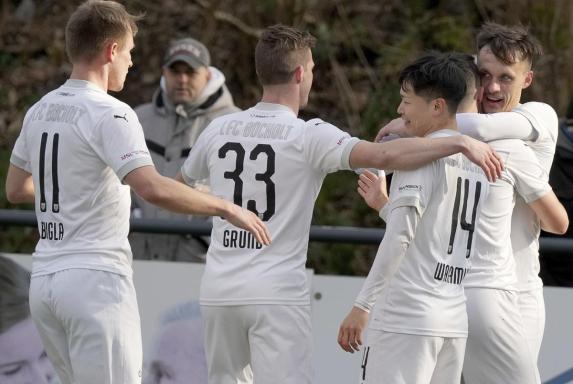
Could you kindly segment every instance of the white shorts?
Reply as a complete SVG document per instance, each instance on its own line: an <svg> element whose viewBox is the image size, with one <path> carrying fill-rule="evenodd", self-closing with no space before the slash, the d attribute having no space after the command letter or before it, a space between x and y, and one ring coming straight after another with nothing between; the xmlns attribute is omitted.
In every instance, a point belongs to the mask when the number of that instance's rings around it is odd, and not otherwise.
<svg viewBox="0 0 573 384"><path fill-rule="evenodd" d="M312 341L310 311L310 306L266 305L216 306L202 306L201 308L204 323L205 339L205 350L208 369L209 383L224 384L254 383L259 384L312 384Z"/></svg>
<svg viewBox="0 0 573 384"><path fill-rule="evenodd" d="M361 383L366 384L460 384L466 341L465 337L453 338L404 334L369 329L366 344L364 348L361 369Z"/></svg>
<svg viewBox="0 0 573 384"><path fill-rule="evenodd" d="M46 275L31 278L29 302L32 316L43 342L46 352L56 371L62 384L141 384L142 350L140 320L135 291L131 277L124 276L109 272L87 269L69 269Z"/></svg>
<svg viewBox="0 0 573 384"><path fill-rule="evenodd" d="M545 324L545 307L542 287L537 289L525 292L520 292L518 300L519 308L522 318L524 328L535 362L537 362L540 349L543 337Z"/></svg>
<svg viewBox="0 0 573 384"><path fill-rule="evenodd" d="M523 322L518 307L518 294L514 292L496 289L476 288L466 288L469 333L467 343L463 373L465 384L536 384L540 381L523 326Z"/></svg>

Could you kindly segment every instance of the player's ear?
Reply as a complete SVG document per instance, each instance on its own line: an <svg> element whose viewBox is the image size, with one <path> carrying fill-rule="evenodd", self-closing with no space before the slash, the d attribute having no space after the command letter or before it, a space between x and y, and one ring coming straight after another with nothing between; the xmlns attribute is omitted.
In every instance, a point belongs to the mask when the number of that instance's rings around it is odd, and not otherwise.
<svg viewBox="0 0 573 384"><path fill-rule="evenodd" d="M530 86L533 80L534 75L533 72L534 71L529 70L526 74L523 85L522 89L524 89Z"/></svg>
<svg viewBox="0 0 573 384"><path fill-rule="evenodd" d="M118 42L114 41L110 41L104 45L104 52L105 58L107 62L112 62L115 58L119 49L119 45Z"/></svg>
<svg viewBox="0 0 573 384"><path fill-rule="evenodd" d="M304 68L302 65L298 65L294 71L293 78L296 84L298 84L302 83L304 75Z"/></svg>
<svg viewBox="0 0 573 384"><path fill-rule="evenodd" d="M447 108L447 104L444 98L437 98L432 101L433 105L432 107L433 111L436 115L442 114Z"/></svg>

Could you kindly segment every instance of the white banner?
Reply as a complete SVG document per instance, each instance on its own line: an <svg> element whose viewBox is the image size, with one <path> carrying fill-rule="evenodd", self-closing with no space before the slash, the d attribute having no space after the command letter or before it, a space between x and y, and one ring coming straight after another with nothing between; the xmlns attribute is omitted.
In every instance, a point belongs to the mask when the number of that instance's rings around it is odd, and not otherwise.
<svg viewBox="0 0 573 384"><path fill-rule="evenodd" d="M150 261L134 261L134 278L140 309L144 347L144 384L157 383L154 378L160 369L169 369L181 375L187 375L183 382L190 384L206 384L201 329L197 301L203 266L199 264ZM309 277L312 282L312 299L315 366L315 384L344 383L359 383L361 353L349 354L341 350L337 343L338 326L351 307L364 279L355 277L313 275L309 270ZM573 383L573 289L548 287L544 289L547 317L545 334L539 361L542 382L546 384L558 384ZM32 260L29 256L8 255L29 269Z"/></svg>

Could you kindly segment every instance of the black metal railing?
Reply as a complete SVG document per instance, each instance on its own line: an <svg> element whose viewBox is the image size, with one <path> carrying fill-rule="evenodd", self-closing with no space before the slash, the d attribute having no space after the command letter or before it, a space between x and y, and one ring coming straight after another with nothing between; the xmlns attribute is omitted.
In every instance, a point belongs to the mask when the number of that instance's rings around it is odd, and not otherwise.
<svg viewBox="0 0 573 384"><path fill-rule="evenodd" d="M379 244L384 235L384 229L341 226L312 226L310 232L310 240L322 242L370 244ZM203 236L211 234L211 224L207 222L194 222L185 220L143 219L131 218L131 231L135 232L150 233L181 234L189 234ZM0 209L0 226L22 226L33 227L37 225L36 217L34 211L24 210L12 210ZM573 253L573 239L565 238L541 237L540 242L540 251L545 252L569 254Z"/></svg>

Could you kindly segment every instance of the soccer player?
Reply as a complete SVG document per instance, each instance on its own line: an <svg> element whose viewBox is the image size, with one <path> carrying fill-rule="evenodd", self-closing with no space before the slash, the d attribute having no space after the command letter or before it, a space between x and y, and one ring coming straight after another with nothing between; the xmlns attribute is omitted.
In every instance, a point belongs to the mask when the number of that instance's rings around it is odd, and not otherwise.
<svg viewBox="0 0 573 384"><path fill-rule="evenodd" d="M369 275L350 313L339 328L339 343L345 351L354 352L362 342L362 330L366 325L369 312L374 308L368 331L368 340L364 353L361 378L363 383L415 384L420 383L455 383L460 381L467 334L467 321L464 292L462 283L474 254L474 236L479 218L480 206L486 198L489 186L484 173L460 153L435 161L414 171L394 173L389 198L379 189L381 198L377 208L387 223L386 232ZM471 70L472 56L459 54L428 54L401 70L400 79L402 101L397 109L410 135L422 137L440 137L458 135L455 116L458 107L467 94L472 99L476 92L476 79Z"/></svg>
<svg viewBox="0 0 573 384"><path fill-rule="evenodd" d="M377 144L358 140L321 119L313 119L307 122L297 118L299 109L307 104L312 82L314 65L311 52L315 39L308 33L286 26L279 25L266 28L257 45L255 55L256 72L263 87L262 101L248 110L217 118L202 133L183 166L179 178L190 184L209 177L213 194L227 198L256 212L266 222L273 237L273 245L264 247L247 233L232 227L223 219L215 218L211 241L201 287L200 300L205 327L206 351L210 382L219 384L255 382L259 384L292 383L303 384L312 382L310 301L305 270L309 231L314 203L326 175L337 170L366 167L401 169L415 167L458 151L456 143L467 142L463 136L428 139L417 138ZM496 175L498 160L487 148L481 147L484 151L478 157L489 174Z"/></svg>
<svg viewBox="0 0 573 384"><path fill-rule="evenodd" d="M128 242L130 198L129 186L141 197L164 208L179 212L218 215L252 232L258 241L268 245L269 239L263 223L252 213L224 200L198 192L156 172L146 147L142 130L136 115L129 106L108 95L106 91L121 91L131 62L138 17L130 14L118 2L94 0L83 3L71 16L66 27L66 49L73 67L70 79L32 106L25 117L23 127L12 152L6 183L7 198L12 203L35 202L40 238L33 256L33 267L30 291L31 314L42 338L47 354L63 384L132 384L141 382L142 351L139 313L132 280L131 253Z"/></svg>
<svg viewBox="0 0 573 384"><path fill-rule="evenodd" d="M536 156L543 170L542 178L547 182L555 151L559 118L553 108L547 104L538 102L529 102L520 104L522 90L528 87L533 81L532 62L541 54L542 48L529 31L520 26L509 27L487 22L481 29L477 37L478 54L477 59L481 74L484 91L481 109L488 115L462 114L458 116L461 131L484 141L512 138L525 140ZM518 197L515 204L512 219L511 239L517 274L517 284L514 288L518 293L518 304L525 328L524 332L536 361L538 356L543 336L545 320L545 310L543 294L543 283L539 275L539 246L540 224L539 219L522 198Z"/></svg>
<svg viewBox="0 0 573 384"><path fill-rule="evenodd" d="M532 149L521 140L500 140L490 143L504 157L505 173L499 181L491 185L490 194L484 204L476 232L476 250L471 262L472 266L466 277L464 284L466 291L469 328L463 372L465 383L539 383L539 376L535 362L535 356L528 342L528 330L524 325L518 302L518 284L515 261L512 251L513 233L516 227L512 217L515 204L521 199L534 216L530 218L549 232L562 233L567 229L568 219L565 211L551 190L544 167L537 159ZM497 94L496 100L515 99L516 86L511 82L517 77L525 75L514 68L497 68L496 79L505 83L505 91L513 89L513 93ZM488 73L484 69L482 60L481 74L484 79L484 94L488 95L488 87L496 88L488 83ZM519 115L515 113L507 118L519 121ZM523 222L519 225L529 226L530 222ZM496 69L490 65L488 72ZM498 118L492 114L487 119Z"/></svg>

